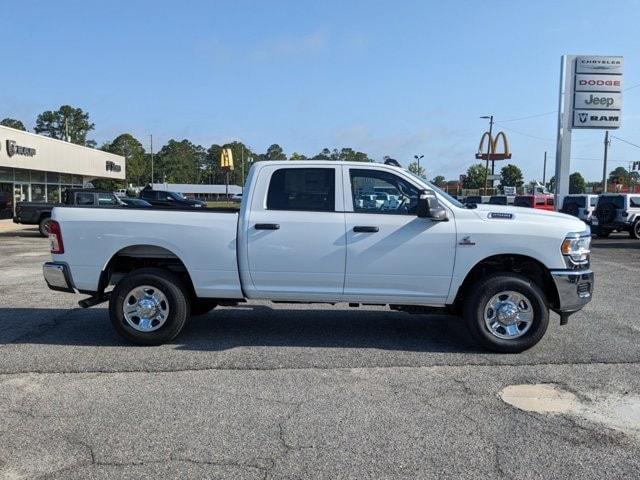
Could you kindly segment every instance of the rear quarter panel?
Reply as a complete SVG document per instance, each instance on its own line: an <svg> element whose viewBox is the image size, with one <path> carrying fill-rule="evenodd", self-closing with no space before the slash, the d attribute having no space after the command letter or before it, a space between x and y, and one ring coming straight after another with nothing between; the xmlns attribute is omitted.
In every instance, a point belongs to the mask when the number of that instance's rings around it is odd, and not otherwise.
<svg viewBox="0 0 640 480"><path fill-rule="evenodd" d="M238 274L236 253L237 213L225 213L201 211L178 211L154 209L61 207L53 209L53 219L60 223L65 251L63 255L53 255L54 260L67 262L71 268L73 280L77 289L96 291L100 274L114 255L124 248L137 245L150 245L165 248L174 254L185 264L198 296L220 298L243 298Z"/></svg>

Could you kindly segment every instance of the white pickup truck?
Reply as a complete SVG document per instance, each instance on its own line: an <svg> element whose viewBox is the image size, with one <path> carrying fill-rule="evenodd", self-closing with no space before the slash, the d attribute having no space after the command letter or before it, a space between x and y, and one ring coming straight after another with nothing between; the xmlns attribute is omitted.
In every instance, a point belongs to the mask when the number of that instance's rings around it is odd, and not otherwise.
<svg viewBox="0 0 640 480"><path fill-rule="evenodd" d="M51 289L92 295L79 303L85 308L108 300L111 320L118 333L132 342L147 345L171 341L181 330L189 316L205 313L218 305L228 305L252 299L286 302L373 304L413 313L448 312L463 315L473 336L482 346L497 352L520 352L538 343L547 329L550 309L560 314L561 323L591 300L594 278L589 266L590 230L581 220L559 213L509 206L489 205L465 206L431 184L398 167L383 164L318 161L276 161L255 163L250 172L239 212L222 212L208 209L183 211L157 209L58 207L53 210L50 237L53 261L44 265L44 278ZM357 200L380 190L398 197L394 208Z"/></svg>

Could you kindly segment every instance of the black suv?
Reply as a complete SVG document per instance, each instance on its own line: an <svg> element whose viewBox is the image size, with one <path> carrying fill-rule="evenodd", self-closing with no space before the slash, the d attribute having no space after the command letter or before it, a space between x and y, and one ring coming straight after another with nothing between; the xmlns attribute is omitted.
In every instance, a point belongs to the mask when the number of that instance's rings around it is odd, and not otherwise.
<svg viewBox="0 0 640 480"><path fill-rule="evenodd" d="M640 194L601 194L599 198L591 223L593 233L600 237L608 237L613 230L629 232L630 236L635 239L640 239Z"/></svg>
<svg viewBox="0 0 640 480"><path fill-rule="evenodd" d="M159 191L148 189L143 189L140 194L140 198L157 207L174 208L202 208L206 207L206 202L189 199L180 193L167 191Z"/></svg>

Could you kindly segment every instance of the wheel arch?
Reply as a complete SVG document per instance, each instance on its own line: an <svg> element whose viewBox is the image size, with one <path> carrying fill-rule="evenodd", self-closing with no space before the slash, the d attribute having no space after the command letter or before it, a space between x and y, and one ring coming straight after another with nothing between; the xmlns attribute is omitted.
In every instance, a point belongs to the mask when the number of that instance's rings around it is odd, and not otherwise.
<svg viewBox="0 0 640 480"><path fill-rule="evenodd" d="M105 264L101 272L98 287L98 293L103 293L110 283L116 283L121 278L135 270L148 267L162 268L176 274L184 283L188 290L188 295L195 296L195 291L192 279L187 267L180 257L168 248L161 246L149 244L137 244L127 246L114 253Z"/></svg>
<svg viewBox="0 0 640 480"><path fill-rule="evenodd" d="M491 274L499 272L510 272L519 274L524 276L537 285L545 295L548 305L553 308L554 306L559 305L559 298L557 290L549 269L540 261L528 255L516 254L497 254L485 258L479 261L471 268L458 288L453 305L455 311L461 311L461 306L465 298L472 287L479 279Z"/></svg>

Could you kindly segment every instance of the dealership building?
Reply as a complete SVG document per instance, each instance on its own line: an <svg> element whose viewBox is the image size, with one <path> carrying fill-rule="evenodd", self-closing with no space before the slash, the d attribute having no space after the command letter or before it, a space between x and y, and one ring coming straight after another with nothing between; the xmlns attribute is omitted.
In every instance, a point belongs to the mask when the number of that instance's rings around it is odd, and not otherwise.
<svg viewBox="0 0 640 480"><path fill-rule="evenodd" d="M71 187L82 187L95 179L106 179L125 180L125 158L117 155L59 140L7 127L0 126L0 209L5 209L4 216L13 211L15 204L20 201L46 202L59 202L63 191Z"/></svg>

